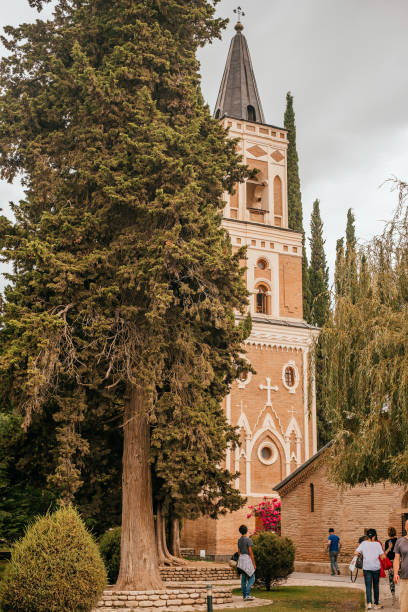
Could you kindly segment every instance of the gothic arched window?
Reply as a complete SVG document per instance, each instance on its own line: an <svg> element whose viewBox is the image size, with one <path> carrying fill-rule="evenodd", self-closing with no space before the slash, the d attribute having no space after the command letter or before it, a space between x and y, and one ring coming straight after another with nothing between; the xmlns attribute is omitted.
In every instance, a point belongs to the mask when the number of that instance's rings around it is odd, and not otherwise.
<svg viewBox="0 0 408 612"><path fill-rule="evenodd" d="M216 119L220 118L220 109L217 109L215 116Z"/></svg>
<svg viewBox="0 0 408 612"><path fill-rule="evenodd" d="M251 121L256 122L256 112L254 107L250 105L248 105L247 108L247 117L248 121Z"/></svg>
<svg viewBox="0 0 408 612"><path fill-rule="evenodd" d="M273 185L274 191L274 214L278 216L282 216L283 212L282 199L282 182L279 176L275 176Z"/></svg>
<svg viewBox="0 0 408 612"><path fill-rule="evenodd" d="M265 314L269 314L268 309L268 289L264 284L257 286L255 297L255 307L256 313Z"/></svg>

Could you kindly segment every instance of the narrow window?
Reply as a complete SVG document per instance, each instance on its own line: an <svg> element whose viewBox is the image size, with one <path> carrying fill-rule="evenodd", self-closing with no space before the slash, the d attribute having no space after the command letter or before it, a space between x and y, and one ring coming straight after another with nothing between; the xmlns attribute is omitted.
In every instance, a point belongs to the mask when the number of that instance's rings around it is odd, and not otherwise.
<svg viewBox="0 0 408 612"><path fill-rule="evenodd" d="M267 294L268 290L266 286L261 285L257 288L256 299L256 312L262 314L268 314L268 298Z"/></svg>
<svg viewBox="0 0 408 612"><path fill-rule="evenodd" d="M274 189L274 214L278 216L282 216L283 212L282 199L282 182L279 176L275 176L273 185Z"/></svg>
<svg viewBox="0 0 408 612"><path fill-rule="evenodd" d="M251 121L256 122L256 114L255 109L253 106L249 105L247 108L247 115L248 121Z"/></svg>
<svg viewBox="0 0 408 612"><path fill-rule="evenodd" d="M217 109L215 116L216 119L219 119L220 117L220 109Z"/></svg>
<svg viewBox="0 0 408 612"><path fill-rule="evenodd" d="M289 366L285 370L284 377L285 375L285 382L288 387L293 387L295 384L295 373L294 368Z"/></svg>
<svg viewBox="0 0 408 612"><path fill-rule="evenodd" d="M314 488L314 484L310 484L310 511L313 512L315 511L315 505Z"/></svg>

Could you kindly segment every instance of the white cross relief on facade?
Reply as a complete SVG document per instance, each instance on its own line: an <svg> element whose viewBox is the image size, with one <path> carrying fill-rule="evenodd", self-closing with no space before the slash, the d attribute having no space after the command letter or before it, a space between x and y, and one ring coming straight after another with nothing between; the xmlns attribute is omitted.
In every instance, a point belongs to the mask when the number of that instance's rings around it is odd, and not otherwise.
<svg viewBox="0 0 408 612"><path fill-rule="evenodd" d="M266 390L267 392L267 401L266 406L268 406L272 407L271 395L271 391L273 391L277 392L280 388L277 386L272 386L271 384L271 380L268 376L266 379L267 383L266 385L259 385L260 390Z"/></svg>

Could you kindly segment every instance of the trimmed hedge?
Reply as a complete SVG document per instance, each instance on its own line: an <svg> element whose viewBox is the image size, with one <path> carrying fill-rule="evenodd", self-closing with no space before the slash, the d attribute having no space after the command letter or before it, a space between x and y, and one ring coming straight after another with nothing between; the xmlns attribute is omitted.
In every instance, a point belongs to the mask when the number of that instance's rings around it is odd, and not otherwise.
<svg viewBox="0 0 408 612"><path fill-rule="evenodd" d="M101 555L105 565L108 576L109 584L115 584L117 580L119 572L120 562L121 536L121 527L115 527L105 532L100 539L99 544Z"/></svg>
<svg viewBox="0 0 408 612"><path fill-rule="evenodd" d="M280 536L272 532L262 532L253 538L253 548L256 564L256 576L258 581L269 591L272 585L276 585L287 578L294 570L295 548L293 542L288 538Z"/></svg>
<svg viewBox="0 0 408 612"><path fill-rule="evenodd" d="M12 556L0 593L2 612L90 612L98 601L107 583L106 571L97 546L75 509L67 507L37 519L27 530L25 536L13 547Z"/></svg>

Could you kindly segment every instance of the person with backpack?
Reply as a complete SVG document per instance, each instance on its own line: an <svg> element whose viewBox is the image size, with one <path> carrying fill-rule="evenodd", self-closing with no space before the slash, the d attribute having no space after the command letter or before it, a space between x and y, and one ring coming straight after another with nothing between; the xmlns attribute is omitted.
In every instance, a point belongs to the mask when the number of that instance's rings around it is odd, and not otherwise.
<svg viewBox="0 0 408 612"><path fill-rule="evenodd" d="M366 592L367 609L381 609L384 607L379 604L379 585L381 569L380 559L385 559L386 556L380 543L376 540L377 534L375 529L368 529L366 533L367 537L365 541L361 542L355 552L356 556L361 553L363 556L363 567ZM372 603L372 593L374 590L374 607Z"/></svg>

